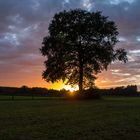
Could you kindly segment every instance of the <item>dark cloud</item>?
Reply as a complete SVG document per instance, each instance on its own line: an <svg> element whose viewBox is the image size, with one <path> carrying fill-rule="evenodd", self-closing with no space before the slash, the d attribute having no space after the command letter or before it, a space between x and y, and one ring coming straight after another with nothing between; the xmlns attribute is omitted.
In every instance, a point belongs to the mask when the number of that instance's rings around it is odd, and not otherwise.
<svg viewBox="0 0 140 140"><path fill-rule="evenodd" d="M140 4L140 0L75 0L21 0L23 1L15 0L0 0L0 18L1 16L0 25L0 85L22 85L24 82L31 86L36 84L36 86L41 86L41 83L44 87L45 83L41 79L41 73L43 69L43 62L44 58L40 55L39 50L43 37L48 34L48 26L54 14L58 12L63 10L67 10L76 8L80 8L85 9L89 11L102 11L104 16L109 16L109 19L114 20L117 24L120 35L119 36L120 41L116 46L125 48L128 52L129 61L127 64L117 63L114 64L109 67L109 71L99 74L97 82L101 87L110 85L115 86L123 84L131 84L131 82L140 85L139 74L140 63L139 65L140 57L139 53L140 47L140 9L139 11ZM35 81L33 85L32 78L37 81L41 81L39 85ZM8 84L8 78L10 82Z"/></svg>
<svg viewBox="0 0 140 140"><path fill-rule="evenodd" d="M121 34L122 35L129 36L135 34L135 35L140 33L139 32L137 29L139 28L140 20L140 12L139 14L140 1L138 0L120 0L108 0L105 2L99 1L94 3L96 4L94 6L92 9L92 10L96 10L103 11L103 15L104 14L108 16L116 22L118 26L119 30ZM118 4L112 4L116 2L116 3L119 2Z"/></svg>

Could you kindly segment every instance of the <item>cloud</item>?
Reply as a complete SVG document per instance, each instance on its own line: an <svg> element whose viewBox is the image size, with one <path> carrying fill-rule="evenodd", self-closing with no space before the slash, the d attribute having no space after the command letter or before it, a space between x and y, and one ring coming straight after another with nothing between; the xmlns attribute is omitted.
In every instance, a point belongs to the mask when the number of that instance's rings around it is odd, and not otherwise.
<svg viewBox="0 0 140 140"><path fill-rule="evenodd" d="M140 39L140 9L139 11L140 4L140 0L77 0L79 1L73 0L25 0L21 1L17 0L0 0L0 15L1 19L0 26L0 77L3 77L0 80L0 85L8 85L8 79L10 79L10 85L14 86L22 84L22 80L31 86L34 85L29 78L36 77L34 80L39 81L44 87L45 83L41 79L41 73L43 69L43 63L44 59L39 52L39 48L41 48L42 38L48 34L48 26L51 21L54 14L60 12L58 11L80 8L90 11L102 11L104 16L109 16L109 19L115 21L119 31L119 43L117 44L117 48L125 48L128 53L129 62L126 64L119 63L117 62L110 66L108 71L98 75L99 79L97 83L103 87L106 87L110 85L115 86L123 84L132 84L134 80L136 84L140 85L139 79L139 75L140 63L139 65L140 57L139 53ZM17 84L16 80L17 82L20 76L21 81ZM111 83L115 80L116 82ZM12 84L12 80L14 81Z"/></svg>

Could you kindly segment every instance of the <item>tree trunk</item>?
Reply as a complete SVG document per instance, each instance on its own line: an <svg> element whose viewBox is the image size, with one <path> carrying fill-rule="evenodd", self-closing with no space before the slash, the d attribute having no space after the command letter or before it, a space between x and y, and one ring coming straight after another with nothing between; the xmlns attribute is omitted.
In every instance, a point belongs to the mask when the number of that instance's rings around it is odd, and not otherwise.
<svg viewBox="0 0 140 140"><path fill-rule="evenodd" d="M79 93L81 94L83 90L83 51L81 46L80 44L78 48L79 60Z"/></svg>
<svg viewBox="0 0 140 140"><path fill-rule="evenodd" d="M83 64L81 62L79 69L79 93L81 94L83 90Z"/></svg>

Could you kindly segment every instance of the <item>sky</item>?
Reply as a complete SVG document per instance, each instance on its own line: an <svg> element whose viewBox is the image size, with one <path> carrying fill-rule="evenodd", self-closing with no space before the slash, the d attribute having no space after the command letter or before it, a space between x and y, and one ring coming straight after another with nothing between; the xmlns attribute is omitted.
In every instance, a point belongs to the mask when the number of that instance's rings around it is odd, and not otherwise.
<svg viewBox="0 0 140 140"><path fill-rule="evenodd" d="M108 71L104 71L97 75L96 85L100 88L107 88L119 86L133 85L137 85L140 90L140 7L140 0L0 0L0 65L0 86L4 86L21 87L22 85L26 85L30 87L37 87L56 88L58 89L63 87L62 82L53 84L48 83L42 79L42 72L45 68L42 62L46 59L40 54L39 48L41 48L42 44L43 37L48 36L48 26L52 19L55 13L65 10L79 8L93 12L102 11L102 14L109 17L109 20L113 20L116 24L118 28L119 34L118 38L120 42L116 44L116 48L123 48L127 50L128 56L128 62L126 63L116 62L108 67Z"/></svg>

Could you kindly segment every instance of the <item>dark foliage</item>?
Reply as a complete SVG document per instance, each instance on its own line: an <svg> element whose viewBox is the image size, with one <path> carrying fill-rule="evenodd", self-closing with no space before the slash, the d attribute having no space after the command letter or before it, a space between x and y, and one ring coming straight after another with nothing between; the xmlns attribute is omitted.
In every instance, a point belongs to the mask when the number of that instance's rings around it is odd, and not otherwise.
<svg viewBox="0 0 140 140"><path fill-rule="evenodd" d="M14 97L15 96L40 96L55 97L64 97L67 93L68 92L64 90L62 91L61 91L50 89L36 87L30 88L26 86L23 86L19 88L13 87L0 87L0 95L8 95L8 96L10 95Z"/></svg>
<svg viewBox="0 0 140 140"><path fill-rule="evenodd" d="M127 60L126 53L124 49L117 49L119 50L114 49L116 43L118 42L117 37L118 33L117 28L114 22L109 20L108 17L103 16L100 12L90 12L79 9L75 9L77 10L64 11L54 15L53 19L49 26L49 35L44 38L42 43L43 45L41 49L40 49L43 56L46 56L47 60L44 62L46 69L43 73L43 78L48 82L54 82L60 80L67 81L68 84L73 85L79 85L79 92L82 92L83 87L85 88L94 86L94 82L96 78L95 75L105 69L107 70L108 65L113 61L122 61L126 62Z"/></svg>
<svg viewBox="0 0 140 140"><path fill-rule="evenodd" d="M105 89L101 90L102 93L100 94L107 96L105 95L118 96L140 96L140 95L137 91L137 86L135 85L128 85L127 87L121 86L123 87L118 87L109 89Z"/></svg>

